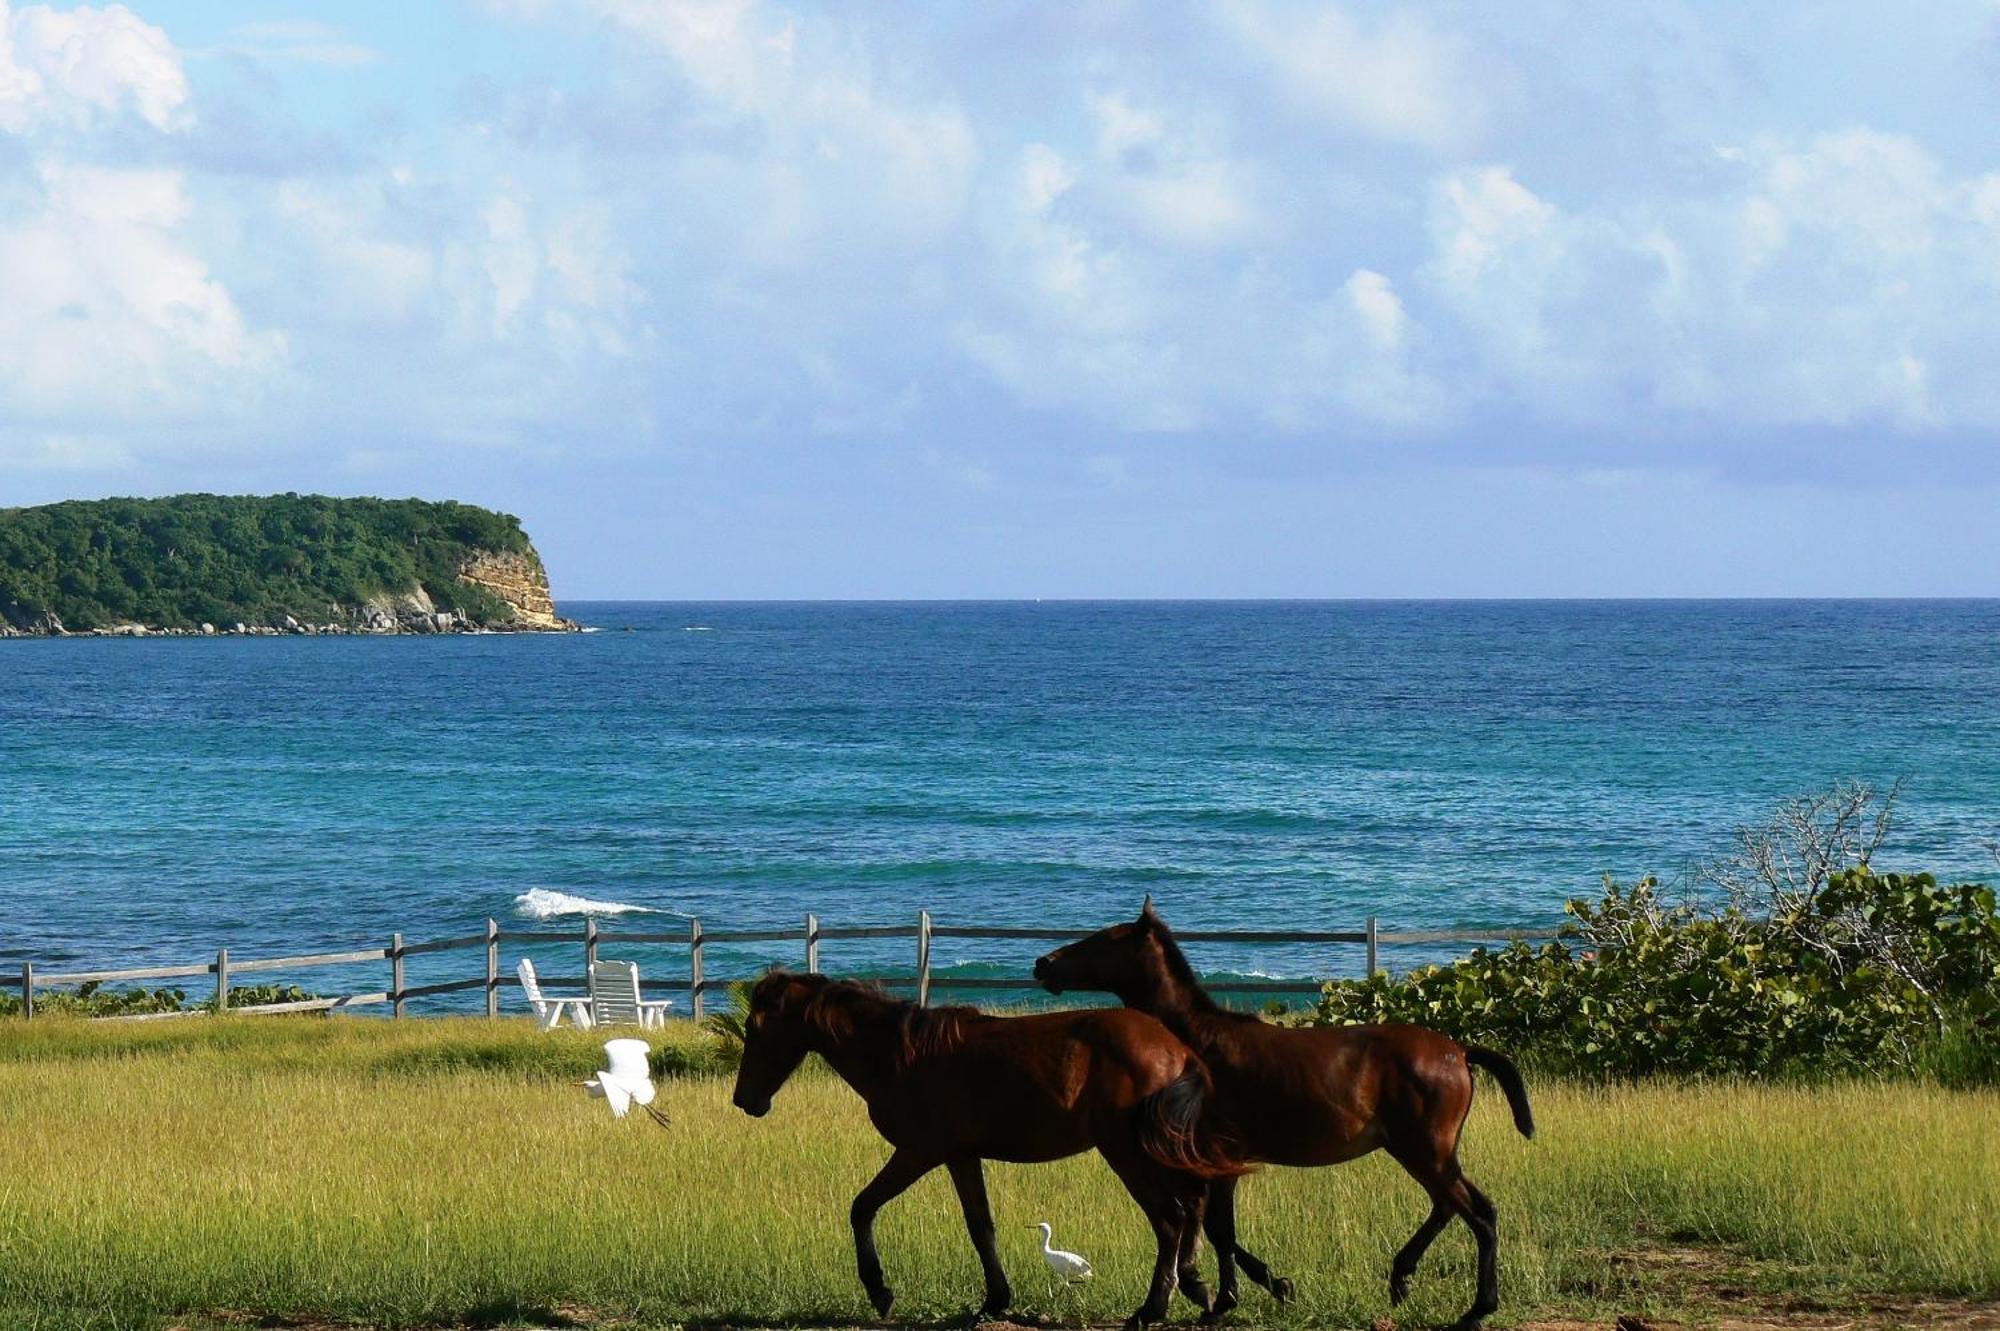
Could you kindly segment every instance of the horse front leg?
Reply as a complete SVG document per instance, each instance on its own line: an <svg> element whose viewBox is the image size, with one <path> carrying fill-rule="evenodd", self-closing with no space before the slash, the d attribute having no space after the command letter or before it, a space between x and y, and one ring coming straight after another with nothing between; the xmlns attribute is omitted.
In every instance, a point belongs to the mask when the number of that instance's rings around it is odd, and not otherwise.
<svg viewBox="0 0 2000 1331"><path fill-rule="evenodd" d="M936 1166L936 1160L900 1147L855 1198L850 1208L850 1219L855 1241L858 1274L879 1316L886 1317L894 1303L895 1293L885 1283L873 1235L873 1222L877 1213L889 1201L903 1192Z"/></svg>
<svg viewBox="0 0 2000 1331"><path fill-rule="evenodd" d="M995 1317L1005 1312L1012 1303L1011 1288L997 1251L995 1229L984 1184L982 1162L975 1157L950 1160L947 1165L960 1202L969 1234L980 1260L985 1282L985 1299L980 1311L983 1316Z"/></svg>
<svg viewBox="0 0 2000 1331"><path fill-rule="evenodd" d="M1214 1298L1201 1276L1198 1266L1199 1249L1207 1202L1206 1186L1196 1186L1184 1193L1180 1200L1181 1217L1177 1253L1177 1287L1182 1294L1201 1309L1204 1321L1212 1320L1215 1308Z"/></svg>
<svg viewBox="0 0 2000 1331"><path fill-rule="evenodd" d="M1239 1304L1233 1202L1236 1179L1220 1179L1211 1183L1204 1226L1217 1255L1218 1281L1213 1303L1204 1321L1218 1320Z"/></svg>
<svg viewBox="0 0 2000 1331"><path fill-rule="evenodd" d="M1205 1321L1217 1320L1240 1304L1237 1266L1256 1283L1268 1290L1279 1303L1286 1303L1295 1295L1292 1280L1275 1276L1264 1261L1241 1245L1237 1235L1234 1202L1238 1179L1220 1179L1210 1184L1205 1230L1218 1255L1218 1288L1213 1309Z"/></svg>

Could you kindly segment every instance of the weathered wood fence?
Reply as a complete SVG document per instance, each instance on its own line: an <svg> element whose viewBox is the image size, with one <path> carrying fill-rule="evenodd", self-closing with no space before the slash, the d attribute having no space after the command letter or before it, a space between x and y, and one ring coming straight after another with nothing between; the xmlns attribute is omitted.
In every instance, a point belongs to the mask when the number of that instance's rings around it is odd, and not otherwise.
<svg viewBox="0 0 2000 1331"><path fill-rule="evenodd" d="M703 952L711 945L789 942L802 944L805 969L818 972L822 941L914 939L914 972L906 976L864 976L891 986L913 987L918 1003L928 1004L934 989L1031 990L1040 986L1029 976L974 977L933 974L933 940L960 939L1066 942L1083 937L1091 930L938 924L928 911L919 911L914 924L825 927L810 913L798 928L708 930L696 918L677 931L605 931L591 918L579 930L503 929L491 918L481 933L410 943L395 933L387 946L269 958L232 958L227 948L217 949L212 962L87 971L41 972L29 961L20 965L19 988L23 1016L33 1018L38 988L213 976L214 1009L256 1014L323 1012L385 1004L401 1019L410 1000L476 990L483 992L486 1016L498 1016L501 989L519 986L518 977L501 969L502 944L578 944L585 974L606 946L681 946L687 949L687 978L641 980L646 992L688 994L690 1017L703 1018L706 995L747 977L709 977ZM1554 929L1382 930L1373 915L1357 930L1176 930L1177 940L1191 944L1358 946L1364 949L1366 975L1380 970L1379 949L1383 946L1473 944L1552 938ZM236 1008L230 1004L231 984L242 975L383 962L388 964L386 989ZM406 958L477 948L485 954L482 975L414 986L405 985ZM1309 995L1319 992L1320 980L1218 980L1210 987L1228 993ZM581 987L583 976L539 976L550 987ZM119 1018L137 1020L197 1015L206 1008Z"/></svg>

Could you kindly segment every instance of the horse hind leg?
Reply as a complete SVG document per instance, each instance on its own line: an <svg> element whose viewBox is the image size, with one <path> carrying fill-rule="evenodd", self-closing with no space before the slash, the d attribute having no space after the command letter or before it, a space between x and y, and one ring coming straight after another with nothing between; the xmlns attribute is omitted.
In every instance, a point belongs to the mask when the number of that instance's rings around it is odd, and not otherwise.
<svg viewBox="0 0 2000 1331"><path fill-rule="evenodd" d="M1199 1225L1200 1212L1192 1213L1176 1194L1177 1189L1163 1178L1161 1168L1136 1151L1129 1152L1100 1142L1099 1150L1148 1219L1156 1238L1156 1262L1147 1295L1139 1309L1123 1324L1124 1331L1137 1331L1166 1319L1171 1296L1176 1286L1184 1233L1190 1225Z"/></svg>
<svg viewBox="0 0 2000 1331"><path fill-rule="evenodd" d="M1498 1308L1497 1257L1497 1207L1460 1172L1455 1181L1453 1199L1455 1208L1473 1232L1478 1250L1478 1272L1475 1302L1457 1325L1460 1331L1470 1331Z"/></svg>
<svg viewBox="0 0 2000 1331"><path fill-rule="evenodd" d="M1462 1219L1473 1234L1478 1254L1477 1285L1473 1304L1455 1325L1457 1331L1471 1331L1498 1307L1497 1264L1497 1211L1489 1199L1463 1175L1454 1151L1440 1159L1411 1159L1398 1152L1396 1157L1430 1195L1433 1210L1393 1260L1390 1278L1391 1304L1400 1303L1407 1293L1408 1281L1422 1256L1454 1215Z"/></svg>
<svg viewBox="0 0 2000 1331"><path fill-rule="evenodd" d="M1409 1282L1419 1262L1438 1235L1449 1223L1456 1211L1444 1200L1436 1200L1426 1218L1396 1255L1392 1264L1389 1281L1391 1307L1400 1305L1407 1298Z"/></svg>
<svg viewBox="0 0 2000 1331"><path fill-rule="evenodd" d="M985 1283L985 1297L979 1312L990 1319L1004 1313L1012 1304L1011 1288L997 1252L995 1230L983 1178L982 1164L976 1156L950 1160L947 1166L960 1202L969 1234L980 1260Z"/></svg>

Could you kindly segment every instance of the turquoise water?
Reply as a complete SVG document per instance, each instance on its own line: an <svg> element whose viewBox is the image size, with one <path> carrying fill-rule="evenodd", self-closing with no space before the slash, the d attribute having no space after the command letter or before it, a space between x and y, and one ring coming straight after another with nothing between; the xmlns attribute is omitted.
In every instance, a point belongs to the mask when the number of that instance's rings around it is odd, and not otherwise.
<svg viewBox="0 0 2000 1331"><path fill-rule="evenodd" d="M512 928L577 926L558 894L641 909L604 927L793 925L810 908L828 925L907 922L924 905L943 923L1095 925L1130 914L1149 891L1179 925L1353 928L1372 912L1388 927L1549 923L1602 873L1676 875L1785 796L1845 777L1909 780L1894 861L1983 876L1994 868L1980 841L2000 835L2000 602L564 604L602 632L572 636L0 642L0 965L31 957L44 969L254 955L472 932L490 915ZM1359 967L1352 952L1213 950L1206 964L1286 975ZM1017 969L1037 948L940 940L939 960ZM829 970L908 964L909 943L826 945ZM716 949L711 975L793 956L789 945ZM471 953L412 962L413 982L468 974ZM649 974L680 974L679 953L639 953Z"/></svg>

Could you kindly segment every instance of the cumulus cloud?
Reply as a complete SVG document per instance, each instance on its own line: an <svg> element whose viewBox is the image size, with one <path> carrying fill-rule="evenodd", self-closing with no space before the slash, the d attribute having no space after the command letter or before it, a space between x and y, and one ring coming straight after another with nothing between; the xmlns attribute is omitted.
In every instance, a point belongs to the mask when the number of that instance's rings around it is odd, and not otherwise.
<svg viewBox="0 0 2000 1331"><path fill-rule="evenodd" d="M1984 348L2000 335L2000 175L1953 177L1920 145L1904 136L1845 130L1797 142L1767 138L1731 151L1726 187L1686 196L1566 209L1540 197L1504 167L1488 166L1448 173L1435 189L1429 225L1435 249L1424 275L1483 372L1485 389L1560 419L1602 420L1641 411L1765 425L1843 426L1872 421L1907 429L2000 424L2000 396L1980 366Z"/></svg>
<svg viewBox="0 0 2000 1331"><path fill-rule="evenodd" d="M190 124L189 90L179 53L161 29L145 22L123 5L57 10L41 4L15 8L0 0L0 133L20 134L45 126L87 129L122 115L133 115L156 130L179 130Z"/></svg>
<svg viewBox="0 0 2000 1331"><path fill-rule="evenodd" d="M1493 55L1478 53L1466 39L1405 9L1371 24L1336 6L1297 7L1237 0L1217 12L1224 29L1268 66L1282 95L1302 113L1338 130L1440 153L1454 153L1474 147L1481 139L1490 115Z"/></svg>
<svg viewBox="0 0 2000 1331"><path fill-rule="evenodd" d="M45 162L34 203L0 221L0 367L0 394L12 419L110 423L195 414L236 396L284 355L283 338L250 328L230 295L180 233L191 208L180 173Z"/></svg>

